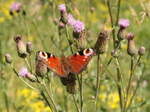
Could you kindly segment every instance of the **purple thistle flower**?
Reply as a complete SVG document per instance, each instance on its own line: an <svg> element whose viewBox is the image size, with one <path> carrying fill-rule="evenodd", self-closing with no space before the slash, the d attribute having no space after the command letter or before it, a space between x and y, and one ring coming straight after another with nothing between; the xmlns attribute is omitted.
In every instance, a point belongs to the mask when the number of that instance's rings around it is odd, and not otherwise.
<svg viewBox="0 0 150 112"><path fill-rule="evenodd" d="M78 20L74 22L76 23L73 24L73 28L74 32L78 32L78 33L82 32L85 28L84 23Z"/></svg>
<svg viewBox="0 0 150 112"><path fill-rule="evenodd" d="M73 14L68 14L67 17L67 23L72 26L74 25L76 21L72 15Z"/></svg>
<svg viewBox="0 0 150 112"><path fill-rule="evenodd" d="M127 19L120 19L119 22L119 26L124 29L128 27L130 24L129 20Z"/></svg>
<svg viewBox="0 0 150 112"><path fill-rule="evenodd" d="M66 8L65 4L60 4L58 7L61 13L62 11L62 13L66 12Z"/></svg>
<svg viewBox="0 0 150 112"><path fill-rule="evenodd" d="M18 2L15 2L11 5L10 10L11 11L13 11L11 12L15 11L19 12L22 6L22 4Z"/></svg>
<svg viewBox="0 0 150 112"><path fill-rule="evenodd" d="M134 34L130 32L127 34L127 39L129 40L133 40L134 38Z"/></svg>
<svg viewBox="0 0 150 112"><path fill-rule="evenodd" d="M23 77L27 77L29 72L28 73L28 69L26 67L22 67L19 72L19 75Z"/></svg>

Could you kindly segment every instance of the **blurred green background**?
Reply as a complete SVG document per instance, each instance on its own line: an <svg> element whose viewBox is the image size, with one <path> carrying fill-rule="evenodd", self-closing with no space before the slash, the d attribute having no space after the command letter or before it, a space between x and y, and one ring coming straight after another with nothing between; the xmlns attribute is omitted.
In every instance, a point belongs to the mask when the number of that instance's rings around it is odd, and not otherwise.
<svg viewBox="0 0 150 112"><path fill-rule="evenodd" d="M52 53L58 56L61 56L62 52L66 55L71 55L71 54L67 40L63 31L60 38L58 31L58 27L55 23L55 19L59 19L60 15L58 8L58 5L64 3L67 5L69 12L73 14L75 18L80 20L84 22L85 24L87 34L86 41L81 45L85 48L93 47L99 33L103 29L110 31L112 30L107 6L105 0L37 0L0 0L0 76L0 112L49 112L51 111L41 97L39 93L29 88L17 78L11 69L9 65L5 63L4 57L5 53L10 53L13 58L13 60L15 67L18 71L23 66L25 66L23 59L19 58L17 54L14 38L17 35L21 35L24 41L31 41L34 47L34 51L31 57L33 68L35 65L35 52L41 50L47 51ZM146 50L146 55L142 57L141 65L143 62L145 65L144 73L144 77L141 83L134 101L133 112L150 112L150 94L149 96L150 88L150 77L149 79L150 71L150 59L149 55L150 51L150 32L149 28L150 24L150 0L121 0L120 18L125 18L130 20L130 26L127 30L127 32L132 32L135 34L135 38L137 49L141 46L145 46ZM101 76L101 81L100 92L98 100L98 105L99 109L98 112L119 112L119 99L117 91L116 86L113 80L109 75L109 73L106 73ZM83 83L84 105L84 112L89 112L93 111L94 101L93 97L94 91L92 88L95 83L96 73L96 58L94 57L88 66L88 70L85 71L83 77L84 85ZM53 92L53 97L57 105L60 112L65 112L66 104L68 107L68 112L75 112L76 110L74 104L72 104L72 97L67 93L57 77L53 76L53 72L48 74L52 77L51 87ZM129 57L126 52L127 45L127 41L123 41L121 50L122 54L120 60L121 66L124 77L127 77L129 74L129 67L130 61L128 64ZM22 5L22 9L27 14L23 15L22 12L18 13L15 12L13 16L9 13L12 2L20 2ZM102 63L106 64L109 58L110 58L110 54L113 49L111 39L110 39L108 48L107 52L101 57ZM117 7L116 0L112 0L111 5L113 17L115 19ZM143 73L140 67L136 69L135 74L137 77ZM112 64L109 69L113 76L115 76L114 68L115 64ZM73 29L69 28L69 33L72 39L72 30ZM78 103L78 99L79 95L77 93L76 98ZM78 51L75 47L73 51ZM135 78L133 81L134 86L134 82Z"/></svg>

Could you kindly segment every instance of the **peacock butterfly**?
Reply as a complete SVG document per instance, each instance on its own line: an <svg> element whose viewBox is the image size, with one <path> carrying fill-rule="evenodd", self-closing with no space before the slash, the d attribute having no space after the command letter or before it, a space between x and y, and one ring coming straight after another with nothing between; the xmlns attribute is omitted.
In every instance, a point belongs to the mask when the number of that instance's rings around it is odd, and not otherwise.
<svg viewBox="0 0 150 112"><path fill-rule="evenodd" d="M56 56L52 54L47 52L39 51L37 52L40 58L41 59L45 61L45 64L47 64L48 68L59 76L62 77L66 77L70 74L78 74L82 72L84 70L91 59L92 56L96 54L95 53L93 49L91 48L87 48L89 49L85 49L78 52L70 56L66 57L64 56L60 57L56 57Z"/></svg>

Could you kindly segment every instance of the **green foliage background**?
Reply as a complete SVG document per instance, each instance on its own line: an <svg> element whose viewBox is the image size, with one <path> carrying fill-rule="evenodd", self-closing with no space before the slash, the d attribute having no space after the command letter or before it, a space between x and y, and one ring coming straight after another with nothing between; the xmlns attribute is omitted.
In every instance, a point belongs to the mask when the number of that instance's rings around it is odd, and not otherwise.
<svg viewBox="0 0 150 112"><path fill-rule="evenodd" d="M45 102L41 104L42 99L39 94L35 97L31 98L27 101L34 90L30 89L16 77L10 68L8 64L5 63L4 54L9 52L12 56L15 67L19 72L20 67L25 65L24 61L18 57L14 40L13 41L14 36L18 35L22 35L24 41L31 41L34 46L34 52L32 56L32 65L35 66L35 52L41 50L47 51L52 53L60 57L64 52L64 55L71 55L70 49L64 32L63 31L61 37L59 37L58 28L54 23L54 19L60 17L58 5L62 3L66 3L69 11L74 15L76 19L82 20L85 24L87 34L86 41L81 45L85 48L93 47L97 39L98 33L104 29L111 30L111 25L107 6L105 0L70 0L66 1L60 0L18 0L18 2L21 2L26 13L26 15L18 14L14 16L9 15L9 8L11 4L15 0L0 0L0 76L0 112L14 112L19 110L22 112L48 112L47 106ZM149 112L150 108L150 102L149 98L150 86L149 84L150 80L149 76L150 74L150 60L149 56L150 50L150 45L149 41L150 37L150 32L149 28L150 24L150 0L122 0L121 5L120 14L120 18L126 18L130 20L130 26L127 30L128 32L132 32L135 34L135 38L137 49L141 46L146 46L146 54L142 58L141 63L145 63L144 78L137 93L134 103L134 108L133 112ZM116 86L114 82L112 77L109 76L109 72L100 77L102 77L100 90L98 102L99 112L113 112L119 111L119 106L118 101L114 100L118 98ZM96 58L94 57L88 66L88 68L83 74L84 86L83 84L84 104L84 111L87 112L93 111L94 102L93 97L94 92L93 88L93 84L95 84L96 72ZM54 74L50 72L49 74L52 78L51 86L53 93L53 97L60 111L60 112L64 112L67 104L68 107L68 112L75 112L76 110L74 104L72 104L72 97L67 93L57 77L51 75ZM120 61L123 74L126 81L129 74L129 63L128 61L130 57L126 54L126 48L127 42L123 40L122 50L121 61ZM101 59L103 64L107 63L108 59L110 58L110 54L113 49L112 44L112 39L110 39L108 49L106 54L102 55ZM117 4L116 3L117 0L112 0L111 2L113 17L115 20L116 8ZM113 65L109 68L113 76L115 78L114 68L115 64L111 64ZM135 75L139 76L142 72L141 68L137 68ZM72 30L73 29L69 28L69 32L72 39ZM145 80L146 82L146 87L142 87ZM78 101L79 94L76 95L77 103ZM74 52L78 51L74 46ZM43 107L37 106L40 101L39 105L43 105ZM94 8L93 12L90 8ZM36 105L35 109L32 105ZM23 95L22 91L25 92ZM108 98L106 101L106 96ZM9 108L9 111L6 109Z"/></svg>

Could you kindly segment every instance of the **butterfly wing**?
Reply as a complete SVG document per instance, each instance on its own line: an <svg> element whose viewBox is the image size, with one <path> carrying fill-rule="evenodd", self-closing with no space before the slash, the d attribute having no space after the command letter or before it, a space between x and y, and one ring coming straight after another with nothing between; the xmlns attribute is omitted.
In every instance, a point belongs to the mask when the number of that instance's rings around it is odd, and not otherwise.
<svg viewBox="0 0 150 112"><path fill-rule="evenodd" d="M48 68L58 75L58 76L62 77L66 77L67 74L66 73L61 62L61 59L51 54L48 58Z"/></svg>
<svg viewBox="0 0 150 112"><path fill-rule="evenodd" d="M91 57L94 55L95 51L94 53L93 49L89 49L91 48L87 49L81 51L77 53L72 56L67 57L71 70L71 73L76 74L77 74L83 71L84 70L91 59Z"/></svg>

